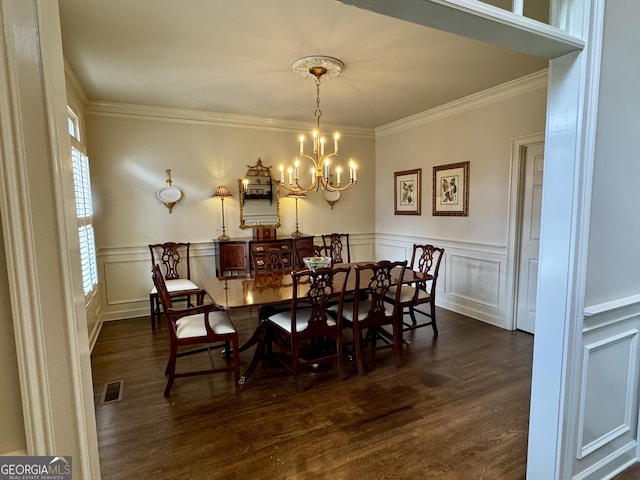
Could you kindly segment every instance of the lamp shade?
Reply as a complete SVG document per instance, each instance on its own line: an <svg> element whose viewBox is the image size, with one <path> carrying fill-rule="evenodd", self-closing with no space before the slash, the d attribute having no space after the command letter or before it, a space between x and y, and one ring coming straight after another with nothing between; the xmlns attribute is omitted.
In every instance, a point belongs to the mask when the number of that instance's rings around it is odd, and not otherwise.
<svg viewBox="0 0 640 480"><path fill-rule="evenodd" d="M215 197L232 197L232 195L228 188L225 186L218 186L216 190L212 196Z"/></svg>

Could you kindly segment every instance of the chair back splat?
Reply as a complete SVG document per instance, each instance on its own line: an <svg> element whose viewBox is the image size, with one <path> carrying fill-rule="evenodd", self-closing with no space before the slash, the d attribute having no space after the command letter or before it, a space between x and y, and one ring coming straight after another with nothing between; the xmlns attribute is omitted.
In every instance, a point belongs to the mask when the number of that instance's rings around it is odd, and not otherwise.
<svg viewBox="0 0 640 480"><path fill-rule="evenodd" d="M329 363L336 364L340 380L344 378L342 362L342 326L341 317L333 318L327 314L328 301L338 299L337 310L342 313L346 284L350 270L349 267L327 268L313 270L292 271L293 289L291 310L275 313L267 317L265 323L268 329L268 335L279 349L283 363L294 375L298 391L303 391L302 376L302 367Z"/></svg>
<svg viewBox="0 0 640 480"><path fill-rule="evenodd" d="M164 271L163 278L170 296L175 300L181 299L187 301L187 306L191 306L191 294L200 288L191 280L190 271L190 243L167 242L158 244L149 244L151 256L151 263L152 267L160 263ZM161 303L158 298L156 286L154 286L150 293L150 312L152 329L155 329L156 321L159 317L161 313L160 307Z"/></svg>
<svg viewBox="0 0 640 480"><path fill-rule="evenodd" d="M152 269L152 277L157 293L157 297L161 303L165 314L170 340L170 353L165 373L168 377L164 395L169 396L175 379L189 376L229 372L234 372L234 382L237 386L240 379L239 362L238 334L233 324L226 313L213 304L203 305L205 293L203 289L191 293L197 297L197 306L180 309L173 308L172 296L168 289L159 265L155 263ZM205 352L209 353L210 368L193 371L176 372L176 364L179 357ZM217 348L225 348L224 358L217 359L222 365L216 366L211 350Z"/></svg>
<svg viewBox="0 0 640 480"><path fill-rule="evenodd" d="M351 261L349 241L349 233L332 233L328 234L322 235L324 250L327 252L327 256L332 256L332 264L345 263L350 263Z"/></svg>
<svg viewBox="0 0 640 480"><path fill-rule="evenodd" d="M303 260L305 257L326 256L330 256L330 254L325 254L325 247L318 245L305 245L295 250L295 257L296 265L300 266L300 268L306 268Z"/></svg>

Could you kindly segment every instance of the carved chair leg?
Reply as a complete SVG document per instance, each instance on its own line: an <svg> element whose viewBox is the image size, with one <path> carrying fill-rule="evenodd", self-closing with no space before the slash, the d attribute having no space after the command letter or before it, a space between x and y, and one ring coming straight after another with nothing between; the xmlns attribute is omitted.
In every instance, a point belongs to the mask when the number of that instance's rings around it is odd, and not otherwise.
<svg viewBox="0 0 640 480"><path fill-rule="evenodd" d="M344 379L344 374L343 361L342 363L343 357L343 346L341 341L336 337L336 343L337 363L337 367L339 379L342 380ZM342 333L338 333L339 336Z"/></svg>
<svg viewBox="0 0 640 480"><path fill-rule="evenodd" d="M354 331L354 341L356 361L357 365L358 371L359 376L364 376L364 370L362 358L362 347L361 345L363 340L360 331L356 328Z"/></svg>
<svg viewBox="0 0 640 480"><path fill-rule="evenodd" d="M402 336L401 317L397 317L394 322L393 327L393 345L395 365L397 369L401 366L402 345L401 340Z"/></svg>
<svg viewBox="0 0 640 480"><path fill-rule="evenodd" d="M297 390L299 392L303 392L304 390L300 373L299 352L297 343L292 341L291 350L291 364L293 372Z"/></svg>
<svg viewBox="0 0 640 480"><path fill-rule="evenodd" d="M170 391L172 387L175 377L175 371L177 352L177 346L173 345L172 344L171 348L169 361L167 366L166 373L168 375L168 379L164 394L165 397L170 395Z"/></svg>
<svg viewBox="0 0 640 480"><path fill-rule="evenodd" d="M233 351L234 373L234 383L237 387L239 385L240 377L240 371L239 352L238 339L237 334L232 340Z"/></svg>
<svg viewBox="0 0 640 480"><path fill-rule="evenodd" d="M156 325L156 321L155 302L155 295L151 294L150 295L149 299L150 301L150 312L151 324L152 330L154 330Z"/></svg>
<svg viewBox="0 0 640 480"><path fill-rule="evenodd" d="M436 320L435 304L433 301L430 306L431 306L431 319L433 332L436 337L438 336L438 330Z"/></svg>
<svg viewBox="0 0 640 480"><path fill-rule="evenodd" d="M415 315L414 307L412 306L413 305L409 306L409 311L412 322L413 326L417 325L417 321Z"/></svg>

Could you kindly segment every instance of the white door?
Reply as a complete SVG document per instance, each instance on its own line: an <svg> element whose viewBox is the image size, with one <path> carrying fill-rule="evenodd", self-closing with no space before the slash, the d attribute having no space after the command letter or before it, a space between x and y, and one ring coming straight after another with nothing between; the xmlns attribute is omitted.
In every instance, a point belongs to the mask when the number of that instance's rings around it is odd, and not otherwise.
<svg viewBox="0 0 640 480"><path fill-rule="evenodd" d="M516 319L516 328L531 333L535 331L535 312L537 288L539 244L543 172L544 148L544 143L530 144L525 148L524 183L521 217L521 231L520 240Z"/></svg>

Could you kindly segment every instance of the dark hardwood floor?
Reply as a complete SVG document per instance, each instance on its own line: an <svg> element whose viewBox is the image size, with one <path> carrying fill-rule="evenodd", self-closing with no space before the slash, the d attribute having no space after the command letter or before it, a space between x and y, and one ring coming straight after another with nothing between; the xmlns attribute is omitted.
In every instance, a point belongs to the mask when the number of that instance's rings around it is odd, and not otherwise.
<svg viewBox="0 0 640 480"><path fill-rule="evenodd" d="M380 351L364 365L368 375L358 378L354 362L345 362L347 377L341 382L333 369L311 372L305 376L306 391L297 394L292 375L280 367L263 362L244 387L234 388L232 373L177 379L169 399L163 397L168 340L165 324L151 332L148 317L105 323L93 352L92 362L102 479L269 479L484 479L519 480L525 478L533 337L525 333L506 331L439 308L438 317L440 336L435 340L429 326L404 335L413 341L404 351L402 368L394 369L391 351ZM124 379L122 400L105 404L99 403L104 383ZM243 340L256 327L249 311L231 314ZM243 371L251 358L252 350L241 353Z"/></svg>

